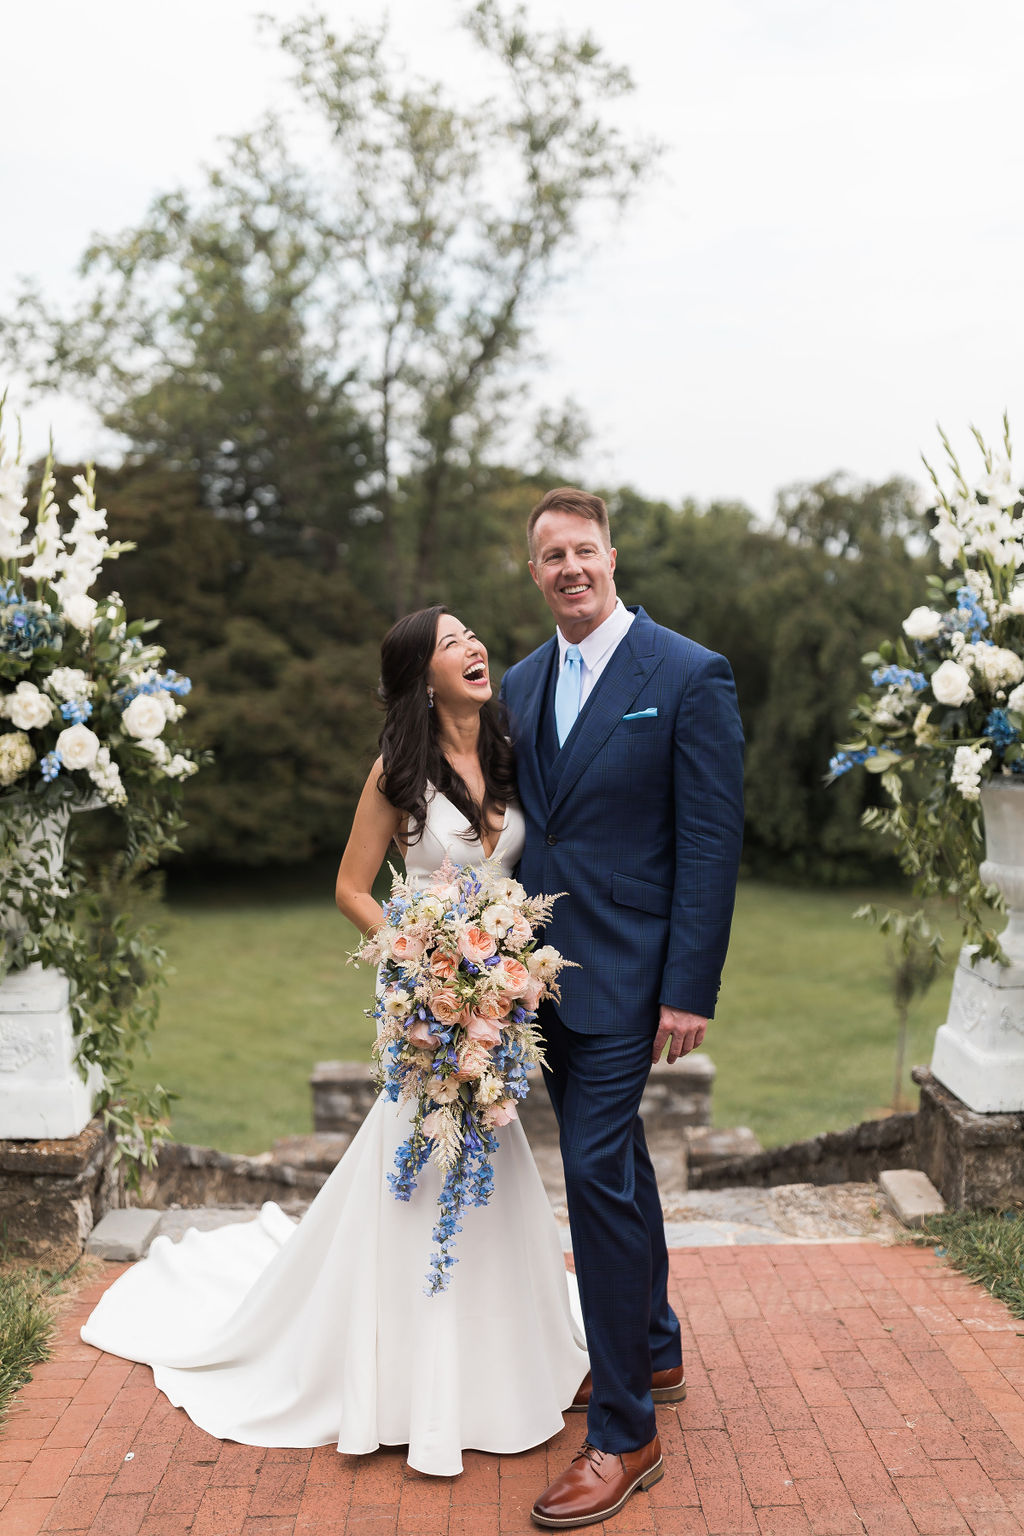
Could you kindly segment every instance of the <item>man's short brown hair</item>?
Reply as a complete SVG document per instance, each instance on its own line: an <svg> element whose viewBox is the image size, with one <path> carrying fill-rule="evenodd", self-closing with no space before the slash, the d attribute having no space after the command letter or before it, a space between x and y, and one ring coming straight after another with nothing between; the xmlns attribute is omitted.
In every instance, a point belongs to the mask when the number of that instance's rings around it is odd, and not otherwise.
<svg viewBox="0 0 1024 1536"><path fill-rule="evenodd" d="M533 539L536 523L542 515L548 512L562 512L582 517L595 522L600 528L607 548L612 547L607 506L602 498L572 487L561 487L547 492L540 502L531 510L527 525L527 536L531 559L533 555Z"/></svg>

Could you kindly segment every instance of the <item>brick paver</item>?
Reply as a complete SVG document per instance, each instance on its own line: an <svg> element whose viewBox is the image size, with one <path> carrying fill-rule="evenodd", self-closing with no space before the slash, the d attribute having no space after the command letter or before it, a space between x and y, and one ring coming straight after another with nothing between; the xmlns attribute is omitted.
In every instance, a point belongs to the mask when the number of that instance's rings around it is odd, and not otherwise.
<svg viewBox="0 0 1024 1536"><path fill-rule="evenodd" d="M678 1536L1007 1536L1024 1532L1024 1323L927 1249L842 1243L684 1249L672 1254L672 1296L681 1320L689 1393L684 1403L657 1410L666 1461L665 1479L596 1531ZM358 1459L332 1450L262 1450L214 1440L156 1392L148 1369L103 1355L80 1343L80 1323L121 1267L110 1265L102 1282L80 1294L65 1318L53 1358L23 1391L0 1438L0 1532L7 1536L62 1532L67 1536L512 1536L529 1531L531 1501L575 1450L584 1424L575 1416L552 1442L515 1457L468 1452L461 1478L429 1479L406 1468L400 1448Z"/></svg>

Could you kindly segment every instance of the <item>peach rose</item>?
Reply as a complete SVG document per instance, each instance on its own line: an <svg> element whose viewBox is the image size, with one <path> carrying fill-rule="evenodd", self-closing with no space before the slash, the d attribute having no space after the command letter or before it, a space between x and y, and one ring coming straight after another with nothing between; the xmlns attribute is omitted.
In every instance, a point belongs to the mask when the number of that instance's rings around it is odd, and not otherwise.
<svg viewBox="0 0 1024 1536"><path fill-rule="evenodd" d="M505 937L505 941L509 948L519 950L528 942L532 936L531 926L522 913L516 913L514 921L511 928Z"/></svg>
<svg viewBox="0 0 1024 1536"><path fill-rule="evenodd" d="M442 1024L455 1023L463 1012L462 1000L454 987L442 986L433 993L429 1000L429 1006L435 1018Z"/></svg>
<svg viewBox="0 0 1024 1536"><path fill-rule="evenodd" d="M490 994L484 996L475 1006L473 1012L487 1020L500 1020L506 1018L513 1005L513 1000L505 994Z"/></svg>
<svg viewBox="0 0 1024 1536"><path fill-rule="evenodd" d="M416 1049L431 1050L436 1048L440 1042L439 1037L431 1031L426 1021L417 1018L407 1032L407 1039Z"/></svg>
<svg viewBox="0 0 1024 1536"><path fill-rule="evenodd" d="M482 1111L481 1118L483 1124L492 1129L499 1128L507 1125L513 1120L518 1119L517 1107L515 1099L505 1099L495 1104L488 1106Z"/></svg>
<svg viewBox="0 0 1024 1536"><path fill-rule="evenodd" d="M496 953L495 939L481 928L469 927L458 941L458 948L465 958L478 966Z"/></svg>
<svg viewBox="0 0 1024 1536"><path fill-rule="evenodd" d="M470 1041L481 1043L489 1048L497 1045L501 1037L501 1028L496 1020L485 1017L478 1011L471 1011L467 1024L467 1034Z"/></svg>
<svg viewBox="0 0 1024 1536"><path fill-rule="evenodd" d="M391 945L392 954L398 961L415 959L422 955L425 948L424 940L411 933L399 932L393 939Z"/></svg>
<svg viewBox="0 0 1024 1536"><path fill-rule="evenodd" d="M536 1010L545 990L545 983L539 978L531 977L526 986L521 996L520 1001L523 1007L532 1012Z"/></svg>
<svg viewBox="0 0 1024 1536"><path fill-rule="evenodd" d="M481 1078L490 1063L489 1049L479 1041L469 1039L459 1054L459 1066L454 1076L460 1081L466 1082Z"/></svg>
<svg viewBox="0 0 1024 1536"><path fill-rule="evenodd" d="M503 990L517 998L521 996L530 981L530 973L525 965L519 961L506 956L497 969L497 983Z"/></svg>
<svg viewBox="0 0 1024 1536"><path fill-rule="evenodd" d="M446 980L454 973L459 963L458 958L442 951L436 951L431 957L429 964L429 969L434 976L441 980Z"/></svg>

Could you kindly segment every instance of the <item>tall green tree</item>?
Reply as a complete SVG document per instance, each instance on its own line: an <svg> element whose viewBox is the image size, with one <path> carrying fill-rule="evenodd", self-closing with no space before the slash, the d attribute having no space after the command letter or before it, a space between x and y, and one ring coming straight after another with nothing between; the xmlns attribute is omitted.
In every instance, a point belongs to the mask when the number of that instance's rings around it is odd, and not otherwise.
<svg viewBox="0 0 1024 1536"><path fill-rule="evenodd" d="M574 412L541 416L529 428L527 350L538 301L582 254L589 211L598 203L626 204L653 155L651 146L632 142L611 120L609 105L632 88L627 73L609 63L591 37L531 31L524 12L483 0L463 16L487 90L455 89L420 80L394 57L385 26L335 35L324 16L310 15L279 30L302 112L295 130L272 117L236 141L200 195L161 195L137 227L95 242L83 257L84 299L63 316L30 288L0 325L0 346L41 384L75 384L138 452L197 470L205 504L270 533L284 528L352 563L362 587L389 616L468 584L476 572L465 552L482 485L517 436L561 455L580 440Z"/></svg>

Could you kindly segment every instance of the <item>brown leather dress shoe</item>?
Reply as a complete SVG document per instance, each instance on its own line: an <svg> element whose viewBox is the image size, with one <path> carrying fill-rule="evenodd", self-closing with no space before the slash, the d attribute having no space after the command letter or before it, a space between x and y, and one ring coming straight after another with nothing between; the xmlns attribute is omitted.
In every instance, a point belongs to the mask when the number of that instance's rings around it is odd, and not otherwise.
<svg viewBox="0 0 1024 1536"><path fill-rule="evenodd" d="M684 1400L687 1393L683 1366L652 1373L651 1391L654 1404L662 1404ZM584 1412L588 1410L592 1387L592 1376L588 1371L567 1411L572 1412Z"/></svg>
<svg viewBox="0 0 1024 1536"><path fill-rule="evenodd" d="M555 1480L533 1506L532 1519L540 1527L562 1529L598 1523L616 1514L636 1489L647 1490L663 1476L664 1468L659 1439L657 1435L649 1444L637 1450L616 1454L605 1453L585 1442L567 1470Z"/></svg>

